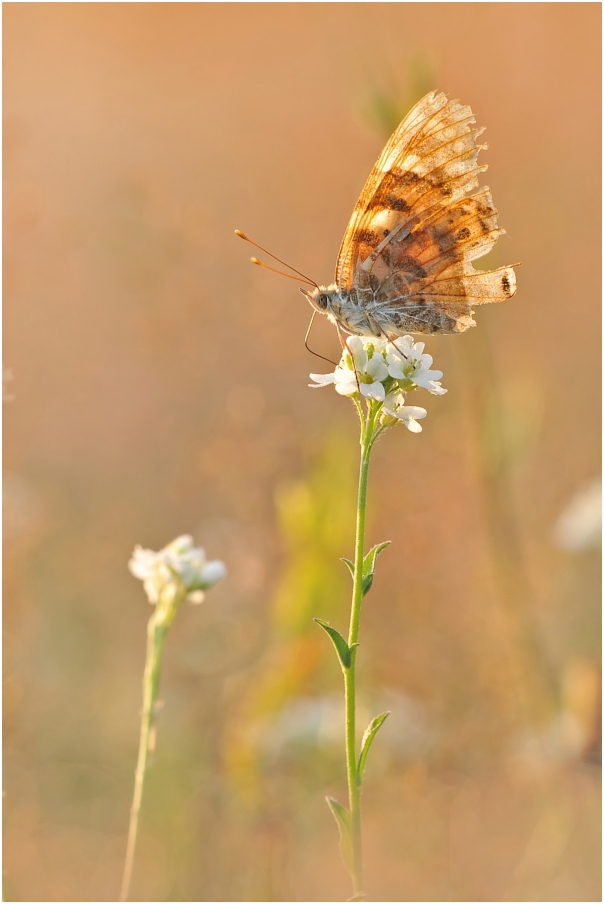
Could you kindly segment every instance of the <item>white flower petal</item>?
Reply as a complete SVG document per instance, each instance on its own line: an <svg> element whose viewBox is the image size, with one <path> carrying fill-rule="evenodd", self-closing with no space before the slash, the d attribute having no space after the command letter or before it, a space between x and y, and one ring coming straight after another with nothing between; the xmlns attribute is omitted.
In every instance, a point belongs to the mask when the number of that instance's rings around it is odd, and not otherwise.
<svg viewBox="0 0 604 904"><path fill-rule="evenodd" d="M348 396L354 395L357 391L357 387L356 383L340 382L335 385L336 392L341 395Z"/></svg>
<svg viewBox="0 0 604 904"><path fill-rule="evenodd" d="M388 393L383 403L385 411L392 416L397 417L397 409L404 404L404 394L399 391L393 391Z"/></svg>
<svg viewBox="0 0 604 904"><path fill-rule="evenodd" d="M349 350L353 355L365 351L363 341L360 336L352 335L347 338L346 343Z"/></svg>
<svg viewBox="0 0 604 904"><path fill-rule="evenodd" d="M401 380L405 378L405 375L401 365L400 364L390 363L387 369L389 374L392 378Z"/></svg>
<svg viewBox="0 0 604 904"><path fill-rule="evenodd" d="M354 364L358 372L364 372L367 366L369 360L367 352L363 350L354 354Z"/></svg>
<svg viewBox="0 0 604 904"><path fill-rule="evenodd" d="M193 548L193 538L189 535L181 535L165 547L165 552L172 553L179 555Z"/></svg>
<svg viewBox="0 0 604 904"><path fill-rule="evenodd" d="M364 397L378 401L383 401L385 398L385 391L382 383L377 381L370 384L361 383L361 392Z"/></svg>
<svg viewBox="0 0 604 904"><path fill-rule="evenodd" d="M404 408L399 412L399 416L417 419L421 419L427 417L427 410L420 407L414 406L404 406Z"/></svg>
<svg viewBox="0 0 604 904"><path fill-rule="evenodd" d="M142 548L140 545L136 545L128 565L130 572L138 579L143 580L150 576L155 570L158 560L157 554L151 550Z"/></svg>
<svg viewBox="0 0 604 904"><path fill-rule="evenodd" d="M380 354L380 356L374 356L368 363L366 369L366 373L371 376L376 380L381 381L387 378L388 374L388 368Z"/></svg>
<svg viewBox="0 0 604 904"><path fill-rule="evenodd" d="M335 380L335 373L327 374L314 374L310 373L310 378L316 382L308 385L312 388L319 388L333 384Z"/></svg>
<svg viewBox="0 0 604 904"><path fill-rule="evenodd" d="M334 378L335 382L349 382L353 381L356 382L356 377L354 369L346 367L337 367L334 373Z"/></svg>
<svg viewBox="0 0 604 904"><path fill-rule="evenodd" d="M214 560L206 563L200 575L201 582L205 588L209 588L213 586L221 580L227 575L227 569L223 562L219 560Z"/></svg>
<svg viewBox="0 0 604 904"><path fill-rule="evenodd" d="M439 382L429 380L425 381L416 381L414 378L413 382L415 382L417 386L427 389L431 394L438 395L442 395L446 393L447 389L443 388Z"/></svg>

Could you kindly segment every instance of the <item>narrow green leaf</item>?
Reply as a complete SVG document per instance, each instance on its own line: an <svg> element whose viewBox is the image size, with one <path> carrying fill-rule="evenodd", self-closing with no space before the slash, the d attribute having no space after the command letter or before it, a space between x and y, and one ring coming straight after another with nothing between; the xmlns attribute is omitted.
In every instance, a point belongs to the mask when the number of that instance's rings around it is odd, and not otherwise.
<svg viewBox="0 0 604 904"><path fill-rule="evenodd" d="M357 773L359 782L361 782L366 761L370 747L379 729L389 714L389 710L375 718L368 726L363 736L361 744L361 751L358 762Z"/></svg>
<svg viewBox="0 0 604 904"><path fill-rule="evenodd" d="M351 876L353 875L353 855L352 832L351 816L349 810L344 807L331 797L326 797L326 800L337 823L340 835L340 849L344 863Z"/></svg>
<svg viewBox="0 0 604 904"><path fill-rule="evenodd" d="M373 581L374 573L372 572L362 578L362 593L363 597L368 593L371 588Z"/></svg>
<svg viewBox="0 0 604 904"><path fill-rule="evenodd" d="M380 555L392 541L386 541L373 547L366 555L363 562L363 577L373 573L375 569L375 563L378 555Z"/></svg>
<svg viewBox="0 0 604 904"><path fill-rule="evenodd" d="M341 559L347 566L350 571L351 574L354 578L354 563L350 560L348 558L342 557Z"/></svg>
<svg viewBox="0 0 604 904"><path fill-rule="evenodd" d="M339 632L322 619L314 618L314 621L324 629L330 637L333 643L343 668L349 669L351 664L351 649Z"/></svg>
<svg viewBox="0 0 604 904"><path fill-rule="evenodd" d="M390 541L386 541L373 547L368 554L364 557L362 573L362 589L363 597L368 593L371 588L373 582L375 567L375 563L378 555L389 545Z"/></svg>

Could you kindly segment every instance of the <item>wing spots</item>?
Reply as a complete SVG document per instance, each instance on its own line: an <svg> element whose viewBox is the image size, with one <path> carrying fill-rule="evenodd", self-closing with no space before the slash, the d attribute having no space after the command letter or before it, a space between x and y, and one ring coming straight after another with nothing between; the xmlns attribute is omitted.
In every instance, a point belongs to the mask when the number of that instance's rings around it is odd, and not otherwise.
<svg viewBox="0 0 604 904"><path fill-rule="evenodd" d="M372 273L368 273L365 271L360 271L358 283L358 295L357 302L362 306L363 306L373 301L376 292L379 287L381 281L378 276Z"/></svg>
<svg viewBox="0 0 604 904"><path fill-rule="evenodd" d="M358 238L360 243L364 244L371 248L375 248L379 244L381 240L379 236L370 230L364 230L359 233Z"/></svg>
<svg viewBox="0 0 604 904"><path fill-rule="evenodd" d="M425 232L418 235L420 249L434 242L442 253L448 252L456 243L456 238L449 230L447 224L443 224L445 225L429 227Z"/></svg>
<svg viewBox="0 0 604 904"><path fill-rule="evenodd" d="M422 181L422 178L415 173L411 170L409 170L405 173L402 173L398 178L401 185L417 185L417 183Z"/></svg>
<svg viewBox="0 0 604 904"><path fill-rule="evenodd" d="M511 288L509 280L507 273L503 275L501 282L502 287L506 295L509 296L511 295Z"/></svg>
<svg viewBox="0 0 604 904"><path fill-rule="evenodd" d="M466 240L471 237L471 232L469 228L465 227L455 234L454 239L455 242L460 242Z"/></svg>
<svg viewBox="0 0 604 904"><path fill-rule="evenodd" d="M402 196L403 192L409 185L422 180L413 173L400 174L392 171L385 174L377 191L367 206L367 210L383 209L388 211L407 212L411 209L411 205Z"/></svg>
<svg viewBox="0 0 604 904"><path fill-rule="evenodd" d="M395 193L391 192L385 196L380 193L378 196L374 197L368 206L368 210L373 210L380 209L388 211L395 211L405 213L411 209L410 205L402 198Z"/></svg>
<svg viewBox="0 0 604 904"><path fill-rule="evenodd" d="M415 279L423 279L427 276L425 269L414 260L408 257L402 257L397 262L397 267L402 271L408 274Z"/></svg>
<svg viewBox="0 0 604 904"><path fill-rule="evenodd" d="M407 188L423 180L415 173L411 171L402 172L397 170L392 170L384 174L376 194L372 200L370 206L376 205L383 206L390 202L389 207L394 202L400 199L401 189Z"/></svg>
<svg viewBox="0 0 604 904"><path fill-rule="evenodd" d="M446 185L441 188L441 194L445 197L451 197L453 194L453 189L450 185Z"/></svg>
<svg viewBox="0 0 604 904"><path fill-rule="evenodd" d="M442 189L443 183L445 183L449 178L448 174L441 167L426 175L426 181L432 186L436 188Z"/></svg>
<svg viewBox="0 0 604 904"><path fill-rule="evenodd" d="M385 172L377 193L372 200L372 204L378 204L382 206L384 202L384 198L389 195L399 196L397 190L401 184L401 175L391 171L386 173Z"/></svg>

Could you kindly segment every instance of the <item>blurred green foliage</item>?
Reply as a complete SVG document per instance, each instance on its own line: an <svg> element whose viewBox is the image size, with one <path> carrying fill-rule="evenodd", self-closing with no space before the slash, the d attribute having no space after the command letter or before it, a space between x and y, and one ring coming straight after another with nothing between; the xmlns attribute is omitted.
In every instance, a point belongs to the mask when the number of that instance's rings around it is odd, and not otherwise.
<svg viewBox="0 0 604 904"><path fill-rule="evenodd" d="M284 547L284 561L276 584L269 618L271 635L264 663L259 669L255 683L242 700L227 753L231 774L242 791L257 800L262 779L261 750L259 745L282 708L296 697L324 694L336 662L331 647L312 618L318 615L338 624L344 633L350 587L349 573L339 557L351 551L354 537L356 474L355 443L348 424L343 424L329 433L322 448L310 464L307 475L277 487L276 504L278 524Z"/></svg>
<svg viewBox="0 0 604 904"><path fill-rule="evenodd" d="M361 109L366 119L384 136L388 137L417 102L430 91L438 88L438 67L433 56L424 51L416 53L408 67L406 77L401 80L400 75L390 72L390 76L382 74L380 83L375 83L367 90L367 96L361 105Z"/></svg>

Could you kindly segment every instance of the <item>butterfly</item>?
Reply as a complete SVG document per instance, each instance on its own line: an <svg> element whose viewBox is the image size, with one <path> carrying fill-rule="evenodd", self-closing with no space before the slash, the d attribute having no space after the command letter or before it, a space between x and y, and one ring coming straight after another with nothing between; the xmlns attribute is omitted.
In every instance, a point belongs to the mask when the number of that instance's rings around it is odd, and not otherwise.
<svg viewBox="0 0 604 904"><path fill-rule="evenodd" d="M474 128L475 119L470 107L448 99L444 93L432 91L418 102L395 130L373 168L354 209L339 250L334 284L321 286L285 264L314 289L302 291L316 313L325 313L341 333L392 339L410 333L461 333L474 325L472 305L500 302L515 295L517 279L512 265L486 271L476 270L471 262L487 254L506 230L499 227L489 187L478 188L478 176L488 168L477 164L478 153L488 145L476 143L484 128ZM252 262L267 266L254 257Z"/></svg>

